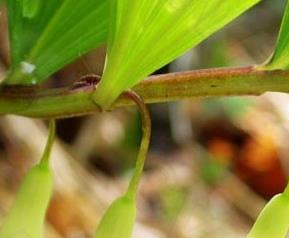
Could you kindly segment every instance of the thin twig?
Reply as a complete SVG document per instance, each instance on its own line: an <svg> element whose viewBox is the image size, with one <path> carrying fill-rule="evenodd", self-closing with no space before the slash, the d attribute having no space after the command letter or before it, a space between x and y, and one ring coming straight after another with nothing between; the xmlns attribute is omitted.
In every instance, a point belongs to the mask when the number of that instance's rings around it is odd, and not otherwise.
<svg viewBox="0 0 289 238"><path fill-rule="evenodd" d="M139 186L141 175L142 174L149 146L151 135L151 119L150 114L148 108L145 103L139 95L132 91L127 91L123 94L135 103L139 109L142 119L142 138L141 143L138 154L134 173L129 185L127 192L129 196L135 197L137 193L137 190Z"/></svg>
<svg viewBox="0 0 289 238"><path fill-rule="evenodd" d="M49 123L49 135L46 144L45 149L40 162L40 165L45 168L49 167L50 156L52 149L53 142L55 137L56 125L56 123L54 119L51 119Z"/></svg>

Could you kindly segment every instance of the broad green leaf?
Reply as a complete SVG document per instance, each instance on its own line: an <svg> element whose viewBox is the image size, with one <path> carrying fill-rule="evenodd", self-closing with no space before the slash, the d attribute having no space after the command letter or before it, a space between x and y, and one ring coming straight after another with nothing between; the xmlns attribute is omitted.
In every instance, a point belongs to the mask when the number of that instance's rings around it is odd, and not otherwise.
<svg viewBox="0 0 289 238"><path fill-rule="evenodd" d="M46 79L52 74L70 62L105 42L107 33L107 0L51 0L47 1L41 0L8 0L8 9L11 47L12 57L12 67L10 73L4 82L7 84L31 84L38 83Z"/></svg>
<svg viewBox="0 0 289 238"><path fill-rule="evenodd" d="M102 79L94 95L95 102L105 109L109 107L116 98L125 90L131 87L151 73L178 57L190 49L234 19L242 13L261 0L212 0L208 1L192 0L110 0L110 19L107 62Z"/></svg>
<svg viewBox="0 0 289 238"><path fill-rule="evenodd" d="M265 207L258 217L256 222L247 237L248 238L285 238L289 228L289 197L283 193L278 195L274 196L271 200Z"/></svg>
<svg viewBox="0 0 289 238"><path fill-rule="evenodd" d="M48 141L40 163L31 169L26 175L11 209L0 230L0 238L38 238L43 237L43 230L46 211L50 200L53 188L53 180L52 173L49 167L49 158L55 131L55 125L54 121L51 121L50 126L50 131Z"/></svg>
<svg viewBox="0 0 289 238"><path fill-rule="evenodd" d="M104 215L99 225L96 233L94 238L131 238L135 221L136 215L136 204L135 200L129 196L123 196L112 203Z"/></svg>
<svg viewBox="0 0 289 238"><path fill-rule="evenodd" d="M41 7L36 9L39 12L34 12L34 18L27 17L27 14L30 8L28 0L7 0L8 16L9 21L10 43L10 50L12 63L12 67L15 67L20 64L20 63L29 52L36 43L42 32L46 27L50 19L54 14L61 4L63 2L58 0L43 1Z"/></svg>
<svg viewBox="0 0 289 238"><path fill-rule="evenodd" d="M274 53L273 54L265 65L260 65L260 69L268 70L289 69L289 1L287 1L287 5L284 14L277 42Z"/></svg>
<svg viewBox="0 0 289 238"><path fill-rule="evenodd" d="M41 0L23 0L23 8L22 13L24 17L28 18L32 18L38 14L41 9L41 6L43 1Z"/></svg>

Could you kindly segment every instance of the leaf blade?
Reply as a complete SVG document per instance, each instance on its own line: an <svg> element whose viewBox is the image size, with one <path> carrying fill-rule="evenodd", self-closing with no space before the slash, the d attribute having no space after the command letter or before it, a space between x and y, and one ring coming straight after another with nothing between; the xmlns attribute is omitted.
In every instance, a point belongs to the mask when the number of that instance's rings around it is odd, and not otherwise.
<svg viewBox="0 0 289 238"><path fill-rule="evenodd" d="M94 95L95 102L105 109L118 97L121 92L131 87L148 75L176 58L191 48L195 46L210 35L231 21L245 11L261 0L247 0L243 1L229 0L225 1L215 0L210 1L186 0L151 0L147 1L121 0L111 0L111 13L113 21L110 26L110 31L108 42L108 52L106 66L102 79Z"/></svg>
<svg viewBox="0 0 289 238"><path fill-rule="evenodd" d="M288 231L289 227L289 199L287 195L281 194L276 195L268 202L259 215L256 222L247 237L248 238L260 238L258 237L266 238L270 238L272 237L277 238L281 238L285 237Z"/></svg>
<svg viewBox="0 0 289 238"><path fill-rule="evenodd" d="M41 29L46 27L50 18L55 12L62 2L57 0L52 0L48 3L44 2L40 10L42 15L31 19L22 14L27 11L27 1L17 0L8 0L7 3L8 12L9 28L10 40L12 60L12 65L17 65L21 60L27 54L31 48L36 42L41 32Z"/></svg>
<svg viewBox="0 0 289 238"><path fill-rule="evenodd" d="M21 25L23 20L20 12L21 8L20 4L16 5L15 1L9 1L10 6L9 10L10 18L15 18L17 14L17 19L10 19L11 39L12 50L14 54L13 66L11 71L5 81L6 84L28 84L39 83L45 80L52 74L70 62L105 42L107 33L107 18L106 14L107 10L107 0L85 0L81 1L73 0L53 0L44 2L40 10L42 16L44 9L48 6L54 9L51 13L49 17L45 17L43 21L47 24L40 25L42 17L40 16L30 20L34 24ZM24 45L20 38L13 39L21 32L28 31L37 27L34 31L38 33L33 40ZM23 62L33 66L33 72L27 71L23 67ZM26 46L25 50L19 49L18 45L22 46ZM19 26L14 30L12 24ZM15 14L15 9L19 13Z"/></svg>
<svg viewBox="0 0 289 238"><path fill-rule="evenodd" d="M275 49L272 55L266 63L258 68L265 70L268 70L289 69L289 1L287 1L287 3L282 21L277 41Z"/></svg>

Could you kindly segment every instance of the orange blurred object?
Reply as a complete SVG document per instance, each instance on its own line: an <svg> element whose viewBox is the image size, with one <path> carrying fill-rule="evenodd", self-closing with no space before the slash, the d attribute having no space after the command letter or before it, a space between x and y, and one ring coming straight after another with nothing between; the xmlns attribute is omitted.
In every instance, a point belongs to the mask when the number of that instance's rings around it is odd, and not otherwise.
<svg viewBox="0 0 289 238"><path fill-rule="evenodd" d="M239 177L249 185L253 189L265 198L270 199L274 195L283 191L286 185L286 179L285 174L281 166L280 160L278 156L277 147L272 136L268 133L263 133L254 138L249 138L244 145L241 150L238 159L234 163L233 169Z"/></svg>

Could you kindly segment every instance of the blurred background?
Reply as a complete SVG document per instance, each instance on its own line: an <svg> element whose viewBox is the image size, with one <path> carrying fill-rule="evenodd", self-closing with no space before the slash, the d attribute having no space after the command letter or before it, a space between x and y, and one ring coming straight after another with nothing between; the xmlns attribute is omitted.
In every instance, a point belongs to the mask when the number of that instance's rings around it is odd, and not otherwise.
<svg viewBox="0 0 289 238"><path fill-rule="evenodd" d="M134 238L238 238L244 237L252 225L257 215L268 199L284 189L289 171L289 95L277 93L267 93L259 97L244 97L208 99L198 99L150 106L153 121L152 140L138 199L138 219L135 229ZM46 238L82 238L91 237L106 207L125 190L133 169L141 135L140 116L135 108L125 108L116 111L57 121L57 139L52 153L56 187L47 216ZM156 73L164 73L202 68L249 65L262 62L269 56L273 49L286 0L265 0L256 7L185 55ZM29 168L39 160L47 137L47 126L46 122L13 116L0 116L0 222L8 211L23 176ZM57 73L46 83L48 87L56 87L70 84L86 74L101 74L106 50L102 48L88 54ZM0 78L3 78L9 64L9 47L7 37L7 26L5 9L3 6L0 10Z"/></svg>

